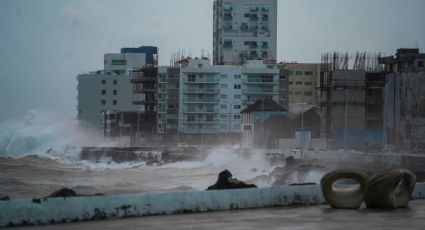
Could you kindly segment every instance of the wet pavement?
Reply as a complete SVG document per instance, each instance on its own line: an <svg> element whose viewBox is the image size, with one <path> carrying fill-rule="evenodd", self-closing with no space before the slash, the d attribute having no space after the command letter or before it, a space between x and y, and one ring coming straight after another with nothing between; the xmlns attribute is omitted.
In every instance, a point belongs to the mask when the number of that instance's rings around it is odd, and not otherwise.
<svg viewBox="0 0 425 230"><path fill-rule="evenodd" d="M357 229L425 229L425 200L415 200L410 203L409 208L390 210L370 210L363 207L358 210L342 210L332 209L326 205L275 208L229 211L160 216L154 216L131 218L115 220L96 221L54 225L19 228L13 229L55 229L72 230L76 229L80 230L97 229L101 230L116 229L124 229L128 230L135 229L298 229L342 229L346 230Z"/></svg>

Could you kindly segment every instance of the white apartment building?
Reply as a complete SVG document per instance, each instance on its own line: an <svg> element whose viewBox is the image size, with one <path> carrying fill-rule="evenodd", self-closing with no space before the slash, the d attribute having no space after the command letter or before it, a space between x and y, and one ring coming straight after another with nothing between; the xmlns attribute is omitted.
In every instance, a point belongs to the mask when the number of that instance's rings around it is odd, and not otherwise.
<svg viewBox="0 0 425 230"><path fill-rule="evenodd" d="M180 96L179 119L179 129L181 134L214 134L227 133L240 134L241 130L241 110L242 110L259 99L268 98L278 101L279 95L279 69L275 67L269 67L263 64L262 60L248 61L244 66L216 65L211 65L209 59L189 59L188 64L180 69Z"/></svg>
<svg viewBox="0 0 425 230"><path fill-rule="evenodd" d="M274 61L276 60L277 40L277 0L215 0L213 6L213 61L214 65L224 64L227 65L237 65L243 63L247 60L253 60L260 59Z"/></svg>
<svg viewBox="0 0 425 230"><path fill-rule="evenodd" d="M125 112L141 111L141 105L133 105L133 84L130 83L131 78L127 70L142 68L146 63L146 57L144 53L110 53L104 55L104 70L95 71L85 74L79 74L77 77L78 84L77 88L78 92L77 99L78 103L77 108L78 113L77 118L81 121L86 122L99 129L102 129L102 112L112 112L116 111Z"/></svg>

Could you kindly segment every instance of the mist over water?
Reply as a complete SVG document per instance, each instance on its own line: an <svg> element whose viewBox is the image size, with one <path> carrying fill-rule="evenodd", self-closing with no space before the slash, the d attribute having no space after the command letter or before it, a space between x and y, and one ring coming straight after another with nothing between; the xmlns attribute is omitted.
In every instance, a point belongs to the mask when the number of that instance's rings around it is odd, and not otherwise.
<svg viewBox="0 0 425 230"><path fill-rule="evenodd" d="M186 161L149 166L144 162L130 162L116 163L107 158L97 162L80 160L79 155L81 147L88 146L116 146L115 142L106 142L98 132L85 128L79 127L75 119L64 117L52 112L43 112L31 110L20 119L17 118L0 124L0 195L8 195L13 198L26 197L39 197L48 195L55 190L64 187L70 187L80 193L87 194L93 193L116 194L148 192L179 191L203 190L216 182L218 173L225 169L230 170L235 177L261 187L272 186L273 180L269 175L275 167L266 159L264 154L253 152L247 155L242 155L230 146L221 146L208 150L204 159L196 161Z"/></svg>

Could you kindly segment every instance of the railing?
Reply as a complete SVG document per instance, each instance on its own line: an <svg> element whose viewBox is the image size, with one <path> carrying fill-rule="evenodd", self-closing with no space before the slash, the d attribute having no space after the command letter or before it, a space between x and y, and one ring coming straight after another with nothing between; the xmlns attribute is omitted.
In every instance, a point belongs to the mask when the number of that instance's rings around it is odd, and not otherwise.
<svg viewBox="0 0 425 230"><path fill-rule="evenodd" d="M191 88L186 88L182 91L185 93L199 93L203 94L206 93L204 94L213 93L218 93L221 91L218 89L214 89L202 88L204 89L198 88L193 89Z"/></svg>
<svg viewBox="0 0 425 230"><path fill-rule="evenodd" d="M272 91L268 90L258 90L250 89L248 90L242 90L242 93L247 94L279 94L279 92Z"/></svg>
<svg viewBox="0 0 425 230"><path fill-rule="evenodd" d="M184 103L219 103L219 99L207 99L199 100L201 99L193 100L187 100L187 99L182 102Z"/></svg>
<svg viewBox="0 0 425 230"><path fill-rule="evenodd" d="M197 109L193 110L185 109L184 108L183 113L219 113L219 109Z"/></svg>
<svg viewBox="0 0 425 230"><path fill-rule="evenodd" d="M218 123L221 121L217 119L208 120L206 119L195 119L193 120L184 120L183 123L192 124L203 124Z"/></svg>
<svg viewBox="0 0 425 230"><path fill-rule="evenodd" d="M233 47L232 43L224 43L223 46L223 48L232 48Z"/></svg>
<svg viewBox="0 0 425 230"><path fill-rule="evenodd" d="M242 82L244 84L278 84L278 81L276 80L268 81L270 80L256 79L243 79Z"/></svg>
<svg viewBox="0 0 425 230"><path fill-rule="evenodd" d="M215 79L209 79L205 78L207 79L197 79L193 81L190 81L187 79L184 80L184 83L193 84L206 84L210 83L217 84L219 83L219 79L213 78Z"/></svg>

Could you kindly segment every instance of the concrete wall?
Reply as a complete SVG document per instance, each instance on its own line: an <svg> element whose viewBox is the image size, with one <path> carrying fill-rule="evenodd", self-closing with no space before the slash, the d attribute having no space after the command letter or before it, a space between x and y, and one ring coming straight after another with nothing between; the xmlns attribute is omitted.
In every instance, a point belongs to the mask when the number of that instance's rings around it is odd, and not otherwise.
<svg viewBox="0 0 425 230"><path fill-rule="evenodd" d="M35 200L23 199L8 201L0 201L0 227L23 225L34 225L60 223L103 219L153 215L158 215L229 210L297 205L316 205L325 203L321 190L320 185L305 185L303 186L291 186L254 189L221 190L209 191L141 194L114 196L55 198ZM417 183L415 190L412 195L412 199L421 199L425 198L425 183Z"/></svg>
<svg viewBox="0 0 425 230"><path fill-rule="evenodd" d="M384 143L389 144L396 145L400 147L409 149L418 147L425 148L425 87L425 72L418 73L395 73L387 76L387 81L384 93Z"/></svg>

